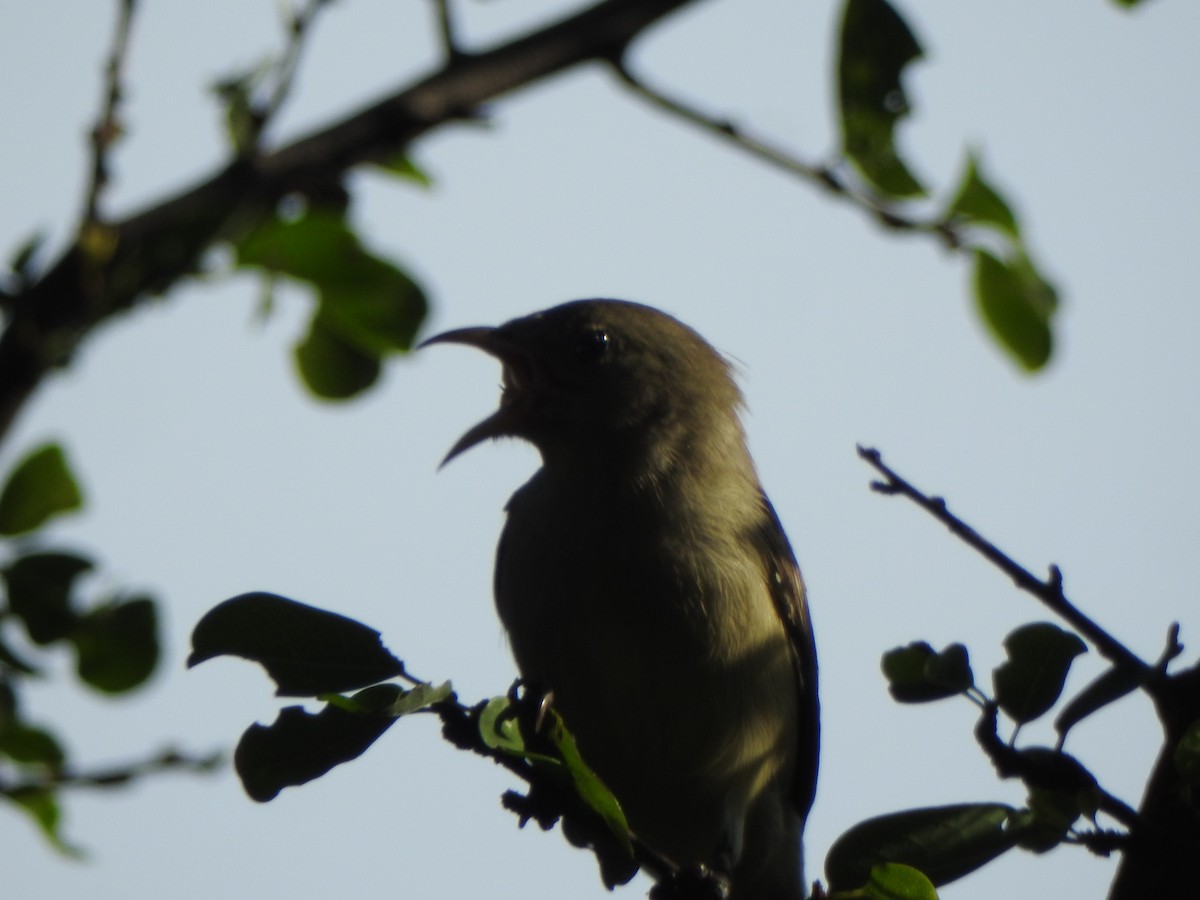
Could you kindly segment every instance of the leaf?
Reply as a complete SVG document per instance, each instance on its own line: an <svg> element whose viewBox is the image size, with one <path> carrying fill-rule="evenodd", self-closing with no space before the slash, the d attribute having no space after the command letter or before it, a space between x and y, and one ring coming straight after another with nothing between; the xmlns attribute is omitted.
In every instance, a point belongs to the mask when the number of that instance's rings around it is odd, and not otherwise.
<svg viewBox="0 0 1200 900"><path fill-rule="evenodd" d="M1057 292L1037 271L1027 256L1005 261L978 247L974 252L973 288L979 314L999 344L1027 371L1037 371L1049 361L1053 346L1051 323L1057 307Z"/></svg>
<svg viewBox="0 0 1200 900"><path fill-rule="evenodd" d="M869 879L863 889L863 896L872 900L939 900L935 887L923 873L915 868L901 864L888 863L872 867Z"/></svg>
<svg viewBox="0 0 1200 900"><path fill-rule="evenodd" d="M882 670L889 683L889 693L900 703L919 703L942 699L962 693L974 685L966 648L961 644L951 644L938 654L927 642L914 642L904 647L896 648L884 654L881 665Z"/></svg>
<svg viewBox="0 0 1200 900"><path fill-rule="evenodd" d="M0 730L0 752L17 763L32 764L40 764L56 769L65 761L65 754L56 737L46 730L20 722L10 722Z"/></svg>
<svg viewBox="0 0 1200 900"><path fill-rule="evenodd" d="M380 737L397 719L393 716L368 715L347 711L328 704L320 713L313 715L298 706L284 708L270 726L255 724L244 733L235 751L234 766L248 795L259 803L274 799L283 788L303 784L322 776L336 766L358 757Z"/></svg>
<svg viewBox="0 0 1200 900"><path fill-rule="evenodd" d="M1173 755L1173 763L1183 783L1190 786L1200 785L1200 719L1190 725L1174 748Z"/></svg>
<svg viewBox="0 0 1200 900"><path fill-rule="evenodd" d="M70 858L81 859L85 855L81 849L65 841L60 832L60 823L61 817L56 795L53 791L42 788L19 788L6 792L3 796L12 801L34 819L43 834L57 851Z"/></svg>
<svg viewBox="0 0 1200 900"><path fill-rule="evenodd" d="M548 710L550 739L558 751L570 775L576 792L587 805L598 814L629 855L633 856L632 838L626 817L617 799L611 791L582 758L573 737L567 729L557 711L552 708Z"/></svg>
<svg viewBox="0 0 1200 900"><path fill-rule="evenodd" d="M910 105L900 80L905 66L923 56L922 48L902 18L886 0L847 0L841 25L838 66L839 109L843 152L856 166L865 178L884 194L898 198L921 196L925 191L896 152L894 132L899 121L910 112Z"/></svg>
<svg viewBox="0 0 1200 900"><path fill-rule="evenodd" d="M511 713L512 701L508 696L497 696L490 699L485 705L480 715L479 724L479 732L486 746L518 756L527 756L527 748L516 717Z"/></svg>
<svg viewBox="0 0 1200 900"><path fill-rule="evenodd" d="M309 283L318 294L318 314L348 343L371 355L410 350L427 310L427 302L421 289L402 269L366 250L339 212L311 209L294 219L269 218L236 245L237 266L260 269Z"/></svg>
<svg viewBox="0 0 1200 900"><path fill-rule="evenodd" d="M1050 709L1060 696L1073 659L1086 651L1086 646L1079 637L1051 623L1034 623L1017 628L1007 636L1003 644L1010 659L994 670L993 679L997 701L1002 711L1017 723L1022 724L1032 721Z"/></svg>
<svg viewBox="0 0 1200 900"><path fill-rule="evenodd" d="M427 189L433 187L433 179L424 169L416 165L412 158L405 154L401 154L390 159L377 164L376 168L385 173Z"/></svg>
<svg viewBox="0 0 1200 900"><path fill-rule="evenodd" d="M1070 728L1103 707L1127 695L1147 682L1153 675L1153 671L1131 666L1114 665L1101 674L1070 701L1055 720L1055 728L1064 739Z"/></svg>
<svg viewBox="0 0 1200 900"><path fill-rule="evenodd" d="M1015 240L1020 240L1019 227L1015 216L1006 200L999 193L981 174L978 157L973 153L969 153L965 172L960 182L956 195L947 208L945 218L962 218L975 225L988 226Z"/></svg>
<svg viewBox="0 0 1200 900"><path fill-rule="evenodd" d="M156 668L160 654L157 608L153 599L147 596L106 603L90 611L80 619L70 638L76 649L78 675L85 683L103 692L113 694L126 692L144 684Z"/></svg>
<svg viewBox="0 0 1200 900"><path fill-rule="evenodd" d="M349 697L338 694L325 694L317 698L348 712L367 715L399 717L423 710L453 695L451 684L447 681L440 685L422 684L406 690L395 684L377 684L366 688Z"/></svg>
<svg viewBox="0 0 1200 900"><path fill-rule="evenodd" d="M38 231L29 236L17 249L14 253L9 264L11 272L24 283L32 282L34 276L33 267L33 262L39 251L46 241L47 235L45 231Z"/></svg>
<svg viewBox="0 0 1200 900"><path fill-rule="evenodd" d="M327 322L318 315L311 322L309 332L295 348L295 362L304 383L316 397L327 400L342 400L350 398L370 388L377 380L381 372L381 364L378 357L367 354L347 342L329 328Z"/></svg>
<svg viewBox="0 0 1200 900"><path fill-rule="evenodd" d="M852 890L867 883L874 868L880 864L899 863L918 868L935 885L947 884L981 867L1016 845L1016 838L1009 830L1010 819L1016 812L1012 807L994 803L977 803L909 810L876 817L859 823L838 838L826 856L825 867L831 891Z"/></svg>
<svg viewBox="0 0 1200 900"><path fill-rule="evenodd" d="M11 613L22 620L31 640L38 644L45 645L67 637L76 626L80 615L75 611L72 596L75 583L80 575L92 569L92 560L74 554L46 552L29 554L13 561L3 572Z"/></svg>
<svg viewBox="0 0 1200 900"><path fill-rule="evenodd" d="M35 449L17 465L0 491L0 535L14 535L34 530L53 517L80 508L83 501L80 489L67 464L62 448L52 442Z"/></svg>
<svg viewBox="0 0 1200 900"><path fill-rule="evenodd" d="M403 664L384 648L378 632L355 620L273 594L259 592L240 595L222 603L207 613L194 628L189 667L220 655L233 655L262 664L276 684L278 696L309 696L353 690L404 674Z"/></svg>

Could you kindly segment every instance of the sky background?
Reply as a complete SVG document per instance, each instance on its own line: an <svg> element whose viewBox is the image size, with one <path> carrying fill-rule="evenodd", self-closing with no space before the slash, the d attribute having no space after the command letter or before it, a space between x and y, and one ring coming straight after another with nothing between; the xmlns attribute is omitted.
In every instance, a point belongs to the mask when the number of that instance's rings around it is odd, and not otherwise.
<svg viewBox="0 0 1200 900"><path fill-rule="evenodd" d="M1156 0L1129 14L1102 0L992 4L913 0L900 7L929 53L907 82L918 112L901 133L908 160L945 197L971 145L1014 204L1038 258L1063 295L1055 361L1038 377L1021 375L984 335L968 301L966 262L923 239L884 234L855 210L643 106L594 69L576 71L494 105L489 124L444 127L413 150L437 182L429 192L371 174L354 174L355 218L370 245L418 275L434 302L427 330L493 323L583 295L647 301L681 317L740 363L751 447L808 579L822 668L823 774L807 837L810 878L837 834L865 817L902 808L973 800L1023 801L1020 785L998 782L971 737L975 709L964 701L903 708L890 701L877 664L882 651L915 639L965 642L984 687L1009 629L1048 614L913 506L872 494L854 444L865 442L1036 572L1060 563L1070 597L1145 658L1157 658L1172 620L1197 647L1195 549L1200 538L1197 389L1200 92L1200 5ZM197 752L231 747L249 723L272 720L281 704L258 668L232 659L184 670L191 626L219 600L253 589L274 591L369 622L418 676L452 680L465 702L504 692L515 673L490 600L491 561L505 500L538 465L533 449L510 442L476 448L439 473L436 465L459 434L495 407L499 367L484 355L445 347L395 362L365 399L336 407L310 400L293 374L290 351L312 304L302 292L285 292L269 322L259 321L250 277L191 281L93 336L70 369L40 391L0 454L0 469L46 438L62 439L87 491L87 511L54 527L54 539L100 557L103 585L150 589L163 599L165 658L150 687L116 702L61 680L28 693L30 715L57 728L80 764L119 763L170 743ZM362 758L262 806L247 799L233 775L156 777L123 791L67 796L65 834L90 852L87 863L62 860L21 815L0 809L7 896L24 900L327 896L603 898L593 859L553 832L521 831L497 799L513 782L499 768L443 744L432 717L400 722ZM0 28L0 247L13 248L39 227L60 247L78 210L115 4L54 1L10 7ZM647 76L817 161L836 145L830 77L838 3L713 0L668 20L638 45L634 61ZM280 44L274 3L141 3L127 75L129 138L118 147L108 211L125 215L215 169L226 151L219 113L205 86ZM437 63L430 3L357 0L332 6L319 23L275 140L291 137L391 90ZM1112 792L1136 804L1159 743L1153 711L1136 697L1075 728L1067 744ZM1042 859L1018 852L942 892L946 898L1102 897L1114 864L1065 847ZM485 46L571 5L511 0L458 5L469 46ZM1094 651L1078 661L1068 686L1078 689L1102 669ZM1048 721L1022 733L1030 743L1053 743Z"/></svg>

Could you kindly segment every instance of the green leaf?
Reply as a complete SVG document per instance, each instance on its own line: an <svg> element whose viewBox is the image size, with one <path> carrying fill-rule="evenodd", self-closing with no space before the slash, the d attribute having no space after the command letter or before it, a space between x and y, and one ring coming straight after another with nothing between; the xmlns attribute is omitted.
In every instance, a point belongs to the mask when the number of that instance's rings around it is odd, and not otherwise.
<svg viewBox="0 0 1200 900"><path fill-rule="evenodd" d="M1079 637L1051 623L1034 623L1017 628L1007 636L1003 644L1010 658L992 672L996 699L1002 711L1020 725L1032 721L1051 709L1060 695L1073 659L1086 651L1086 646Z"/></svg>
<svg viewBox="0 0 1200 900"><path fill-rule="evenodd" d="M68 466L62 448L56 444L46 444L33 451L17 465L0 491L0 535L14 535L34 530L54 516L80 508L83 501L80 489Z"/></svg>
<svg viewBox="0 0 1200 900"><path fill-rule="evenodd" d="M901 864L887 863L878 865L872 868L869 879L863 887L863 896L872 900L938 900L936 889L920 870Z"/></svg>
<svg viewBox="0 0 1200 900"><path fill-rule="evenodd" d="M233 655L262 664L276 684L278 696L315 696L360 688L404 674L403 664L384 648L378 632L355 620L276 595L258 592L241 595L219 604L202 618L193 631L189 667L220 655Z"/></svg>
<svg viewBox="0 0 1200 900"><path fill-rule="evenodd" d="M407 690L395 684L377 684L366 688L349 697L338 694L323 694L317 698L348 712L367 715L399 717L426 709L454 694L448 680L440 685L423 684Z"/></svg>
<svg viewBox="0 0 1200 900"><path fill-rule="evenodd" d="M914 642L904 647L898 647L884 654L881 665L882 670L889 683L889 692L898 702L909 703L927 702L957 695L969 689L974 683L966 648L961 644L951 644L938 654L927 642Z"/></svg>
<svg viewBox="0 0 1200 900"><path fill-rule="evenodd" d="M154 600L146 595L130 599L114 601L95 608L82 617L70 637L77 654L77 672L84 682L100 691L113 694L126 692L144 684L156 668L160 655L157 610Z"/></svg>
<svg viewBox="0 0 1200 900"><path fill-rule="evenodd" d="M966 168L955 196L945 212L946 219L961 218L972 224L991 227L1015 240L1020 238L1018 222L1008 203L981 173L978 158L974 153L969 153Z"/></svg>
<svg viewBox="0 0 1200 900"><path fill-rule="evenodd" d="M1057 292L1041 275L1025 255L1012 260L1002 260L985 250L978 248L974 252L973 286L978 312L998 343L1027 371L1037 371L1049 361L1053 345L1051 323L1057 307Z"/></svg>
<svg viewBox="0 0 1200 900"><path fill-rule="evenodd" d="M391 715L371 715L347 711L334 705L327 705L320 713L313 715L298 706L284 708L271 726L254 724L243 734L234 754L235 769L248 795L259 803L274 799L283 788L303 784L322 776L336 766L358 757L398 720Z"/></svg>
<svg viewBox="0 0 1200 900"><path fill-rule="evenodd" d="M1017 811L1003 804L977 803L909 810L872 818L856 825L837 839L826 857L825 868L831 891L849 891L867 883L874 868L880 864L899 863L918 868L936 885L943 885L969 874L1015 846L1016 839L1009 829L1010 817Z"/></svg>
<svg viewBox="0 0 1200 900"><path fill-rule="evenodd" d="M552 708L548 710L550 739L558 751L570 775L577 794L594 811L599 815L629 855L633 856L632 839L628 823L620 804L610 790L583 759L572 736L557 711Z"/></svg>
<svg viewBox="0 0 1200 900"><path fill-rule="evenodd" d="M516 716L511 712L512 702L508 696L497 696L490 699L485 705L480 715L479 722L480 735L487 747L519 756L527 756L527 748Z"/></svg>
<svg viewBox="0 0 1200 900"><path fill-rule="evenodd" d="M427 171L416 165L414 161L407 154L402 154L388 160L378 163L376 168L383 172L427 189L433 187L433 180Z"/></svg>
<svg viewBox="0 0 1200 900"><path fill-rule="evenodd" d="M339 212L309 209L297 219L268 218L236 246L237 266L260 269L310 284L318 295L318 313L346 342L371 355L410 350L427 310L427 302L419 286L396 265L368 252Z"/></svg>
<svg viewBox="0 0 1200 900"><path fill-rule="evenodd" d="M60 832L61 817L56 795L52 790L25 788L6 792L3 796L12 801L32 817L43 834L57 851L70 858L81 859L84 855L81 849L66 842Z"/></svg>
<svg viewBox="0 0 1200 900"><path fill-rule="evenodd" d="M46 552L29 554L13 561L3 572L11 613L22 620L31 640L38 644L44 645L66 638L76 627L80 617L73 606L72 595L77 577L93 568L91 560L74 554Z"/></svg>
<svg viewBox="0 0 1200 900"><path fill-rule="evenodd" d="M328 322L318 314L311 322L309 332L295 348L295 359L298 370L306 386L316 397L327 400L343 400L348 399L370 388L377 380L381 372L381 364L378 357L365 353L346 341L328 326Z"/></svg>
<svg viewBox="0 0 1200 900"><path fill-rule="evenodd" d="M1173 752L1173 763L1182 783L1193 786L1200 785L1200 719L1191 724L1177 744Z"/></svg>
<svg viewBox="0 0 1200 900"><path fill-rule="evenodd" d="M910 105L900 80L906 65L922 57L922 48L902 18L886 0L847 0L841 25L838 67L839 108L843 153L853 162L865 178L884 194L898 198L921 196L925 191L899 156L895 144L895 130L899 120L909 113Z"/></svg>

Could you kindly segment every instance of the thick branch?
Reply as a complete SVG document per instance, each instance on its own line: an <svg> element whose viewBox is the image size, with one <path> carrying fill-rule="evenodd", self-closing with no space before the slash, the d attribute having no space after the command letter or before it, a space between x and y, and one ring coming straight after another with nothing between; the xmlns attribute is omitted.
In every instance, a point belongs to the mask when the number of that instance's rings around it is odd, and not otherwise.
<svg viewBox="0 0 1200 900"><path fill-rule="evenodd" d="M96 326L155 292L163 292L192 272L207 248L268 211L284 195L335 180L352 166L396 157L413 141L437 127L476 115L483 104L581 63L613 57L650 26L669 13L698 0L604 0L579 13L483 53L454 55L437 71L389 97L275 151L239 161L154 206L125 219L86 228L41 279L10 303L11 315L0 341L0 439L6 434L15 416L51 369L68 361L78 344Z"/></svg>

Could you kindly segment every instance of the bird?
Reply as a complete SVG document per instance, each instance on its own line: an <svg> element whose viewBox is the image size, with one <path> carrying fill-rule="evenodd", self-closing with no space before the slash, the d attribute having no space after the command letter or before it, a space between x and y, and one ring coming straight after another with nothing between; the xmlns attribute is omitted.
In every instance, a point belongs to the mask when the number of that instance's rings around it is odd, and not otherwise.
<svg viewBox="0 0 1200 900"><path fill-rule="evenodd" d="M502 367L500 408L461 436L442 463L489 439L522 438L538 450L542 465L508 502L493 575L495 604L523 680L547 691L584 758L619 800L634 835L681 867L705 866L727 877L731 900L798 900L805 897L801 837L815 795L819 753L818 663L803 579L783 527L758 478L739 416L744 402L729 360L683 322L653 307L624 300L586 299L566 303L495 326L462 328L434 335L420 346L460 343L497 357Z"/></svg>

